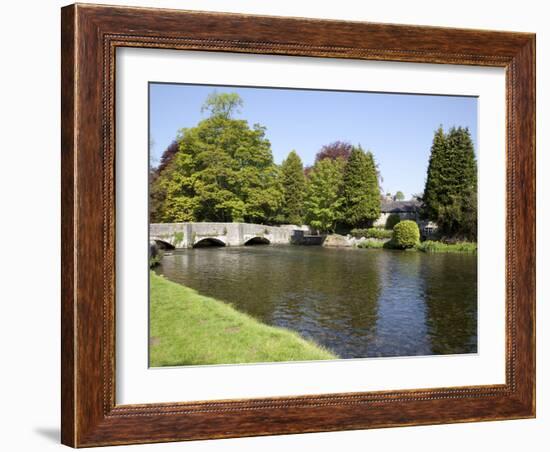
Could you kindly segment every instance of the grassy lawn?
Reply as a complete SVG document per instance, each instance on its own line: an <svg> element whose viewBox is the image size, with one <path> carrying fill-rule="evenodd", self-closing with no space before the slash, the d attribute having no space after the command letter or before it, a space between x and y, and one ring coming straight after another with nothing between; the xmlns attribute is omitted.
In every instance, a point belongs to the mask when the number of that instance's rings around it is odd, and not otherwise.
<svg viewBox="0 0 550 452"><path fill-rule="evenodd" d="M150 367L185 365L225 364L266 362L295 361L337 359L336 355L309 340L305 340L296 333L286 329L266 325L236 310L226 303L199 294L195 291L150 272Z"/></svg>

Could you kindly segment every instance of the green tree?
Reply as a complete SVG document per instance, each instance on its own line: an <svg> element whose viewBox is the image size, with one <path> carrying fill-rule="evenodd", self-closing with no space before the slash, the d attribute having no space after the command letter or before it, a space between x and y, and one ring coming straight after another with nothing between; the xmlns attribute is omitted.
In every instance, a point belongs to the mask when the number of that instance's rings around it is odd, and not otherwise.
<svg viewBox="0 0 550 452"><path fill-rule="evenodd" d="M437 222L443 234L464 236L475 241L477 237L477 166L473 144L468 128L452 127L446 135L441 127L435 133L432 145L425 188L423 197L424 207L424 215L429 219Z"/></svg>
<svg viewBox="0 0 550 452"><path fill-rule="evenodd" d="M218 93L215 91L209 94L201 109L201 112L210 111L211 116L220 116L227 119L232 117L233 113L237 111L243 106L243 102L240 96L236 93Z"/></svg>
<svg viewBox="0 0 550 452"><path fill-rule="evenodd" d="M343 174L345 163L344 159L338 158L334 160L324 159L316 162L309 175L308 187L305 205L306 211L306 223L323 232L330 232L334 231L337 221L341 220L342 216L342 207L343 203L342 190Z"/></svg>
<svg viewBox="0 0 550 452"><path fill-rule="evenodd" d="M395 195L395 199L398 201L401 201L405 199L405 196L403 192L401 191L397 191Z"/></svg>
<svg viewBox="0 0 550 452"><path fill-rule="evenodd" d="M157 180L167 167L177 152L178 148L178 143L175 139L165 150L162 155L158 167L153 167L150 163L149 174L149 214L150 222L157 223L162 221L161 217L162 211L166 196L166 192L160 183L157 183Z"/></svg>
<svg viewBox="0 0 550 452"><path fill-rule="evenodd" d="M437 219L438 212L440 205L444 200L446 194L444 191L445 166L447 158L447 143L446 136L441 126L435 132L431 148L426 181L423 195L424 209L424 213L426 217L434 221Z"/></svg>
<svg viewBox="0 0 550 452"><path fill-rule="evenodd" d="M306 180L304 174L304 170L302 161L294 149L283 162L281 166L281 181L283 192L283 202L282 213L285 222L292 224L301 225L304 219L304 199L306 188Z"/></svg>
<svg viewBox="0 0 550 452"><path fill-rule="evenodd" d="M178 149L162 172L153 183L152 192L163 201L156 214L162 222L187 221L213 221L224 222L241 221L267 223L274 221L282 205L282 195L278 171L273 161L270 142L265 138L265 128L259 125L249 126L247 121L232 119L231 114L234 108L243 103L235 93L229 94L211 94L205 103L205 109L211 110L211 116L203 120L195 127L181 130L178 139Z"/></svg>
<svg viewBox="0 0 550 452"><path fill-rule="evenodd" d="M371 225L373 221L380 216L380 192L376 167L372 152L366 152L359 146L353 148L351 152L344 170L343 179L344 220L351 227L359 228Z"/></svg>

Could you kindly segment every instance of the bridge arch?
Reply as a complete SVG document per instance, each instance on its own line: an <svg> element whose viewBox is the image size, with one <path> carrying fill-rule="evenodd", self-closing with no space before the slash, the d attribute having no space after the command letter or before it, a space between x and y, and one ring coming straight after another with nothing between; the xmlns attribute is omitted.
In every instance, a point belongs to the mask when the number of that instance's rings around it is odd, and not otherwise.
<svg viewBox="0 0 550 452"><path fill-rule="evenodd" d="M150 239L155 242L158 248L164 250L174 250L175 248L175 246L169 242L161 239L154 238Z"/></svg>
<svg viewBox="0 0 550 452"><path fill-rule="evenodd" d="M194 243L193 248L210 247L223 247L226 245L222 240L212 237L204 237L206 238L201 238L201 239Z"/></svg>
<svg viewBox="0 0 550 452"><path fill-rule="evenodd" d="M244 243L245 246L260 245L267 245L271 243L270 240L264 237L257 236L249 239Z"/></svg>

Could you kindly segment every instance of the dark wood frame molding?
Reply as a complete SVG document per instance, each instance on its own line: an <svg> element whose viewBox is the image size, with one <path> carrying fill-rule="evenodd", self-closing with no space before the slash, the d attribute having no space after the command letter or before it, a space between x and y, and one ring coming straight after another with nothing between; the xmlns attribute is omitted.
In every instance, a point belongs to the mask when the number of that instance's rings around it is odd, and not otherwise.
<svg viewBox="0 0 550 452"><path fill-rule="evenodd" d="M62 8L62 367L62 443L76 447L324 431L476 421L529 418L535 416L535 34L304 19L76 4ZM506 383L501 385L337 394L309 396L120 406L115 403L114 321L115 317L115 144L114 85L116 47L140 47L377 60L504 67L506 71L507 138L506 286Z"/></svg>

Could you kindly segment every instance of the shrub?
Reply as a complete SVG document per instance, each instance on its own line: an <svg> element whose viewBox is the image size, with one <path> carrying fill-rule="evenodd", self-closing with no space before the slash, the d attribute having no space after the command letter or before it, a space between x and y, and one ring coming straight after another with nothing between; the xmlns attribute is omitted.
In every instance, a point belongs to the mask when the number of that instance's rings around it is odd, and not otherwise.
<svg viewBox="0 0 550 452"><path fill-rule="evenodd" d="M149 268L153 268L159 265L162 260L164 253L162 250L158 250L156 254L154 255L150 255L149 260Z"/></svg>
<svg viewBox="0 0 550 452"><path fill-rule="evenodd" d="M445 253L450 252L473 253L477 253L477 243L473 242L459 242L451 244L448 244L440 242L427 240L417 245L417 250L425 252L434 252Z"/></svg>
<svg viewBox="0 0 550 452"><path fill-rule="evenodd" d="M400 222L401 220L400 216L397 214L390 214L386 220L385 229L389 230L393 230L394 226Z"/></svg>
<svg viewBox="0 0 550 452"><path fill-rule="evenodd" d="M385 230L380 228L369 228L367 229L352 229L351 232L352 236L359 239L363 237L367 238L382 239L388 239L392 237L392 231Z"/></svg>
<svg viewBox="0 0 550 452"><path fill-rule="evenodd" d="M384 242L376 240L365 240L367 241L360 242L357 246L358 248L367 249L372 249L370 248L376 249L383 248L384 246Z"/></svg>
<svg viewBox="0 0 550 452"><path fill-rule="evenodd" d="M350 234L355 238L359 238L357 239L364 237L366 238L368 229L364 229L356 228L350 231Z"/></svg>
<svg viewBox="0 0 550 452"><path fill-rule="evenodd" d="M393 231L393 235L391 240L394 247L403 249L415 247L419 242L420 234L418 226L415 221L409 220L404 220L395 225Z"/></svg>
<svg viewBox="0 0 550 452"><path fill-rule="evenodd" d="M367 238L384 239L390 239L392 236L392 231L379 228L371 228L367 230Z"/></svg>

